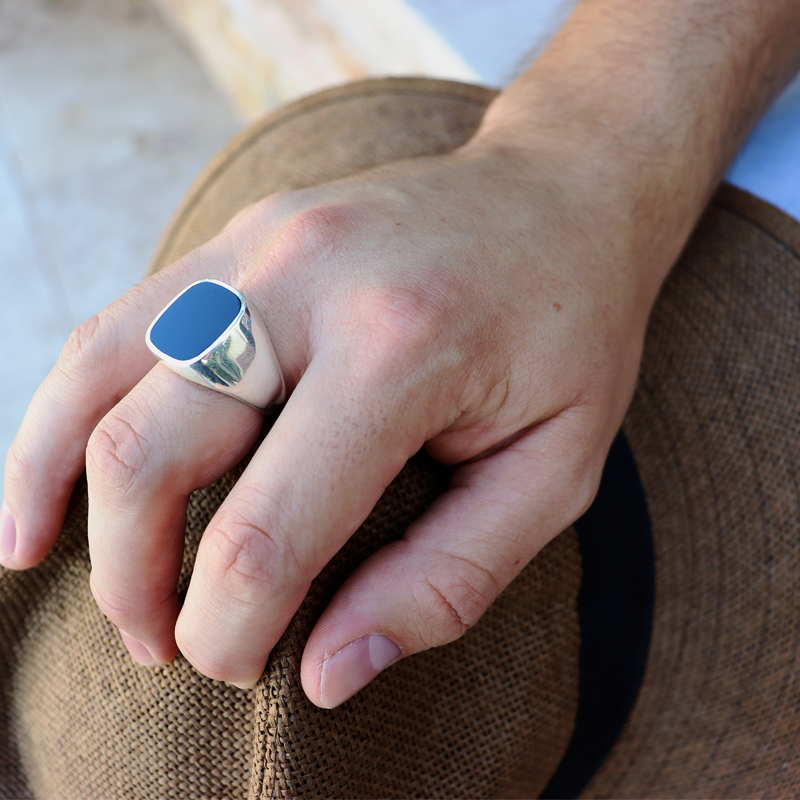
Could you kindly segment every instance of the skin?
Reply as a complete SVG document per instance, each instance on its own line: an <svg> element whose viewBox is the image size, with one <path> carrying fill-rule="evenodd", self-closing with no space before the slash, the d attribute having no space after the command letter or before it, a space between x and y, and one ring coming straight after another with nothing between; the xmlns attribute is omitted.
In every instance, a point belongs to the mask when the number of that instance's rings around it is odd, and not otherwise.
<svg viewBox="0 0 800 800"><path fill-rule="evenodd" d="M800 2L792 0L585 0L537 62L492 104L475 139L449 156L402 161L327 185L270 197L239 214L220 236L135 288L77 330L33 400L7 458L5 512L15 520L16 549L2 561L8 569L29 569L46 556L59 532L74 482L87 469L92 590L101 609L122 631L128 649L143 664L167 663L180 651L205 676L252 686L315 575L361 523L390 481L419 447L457 468L450 489L396 542L375 553L355 571L328 606L305 647L302 684L312 702L329 707L345 698L322 686L323 665L350 643L378 633L396 645L392 661L460 637L539 549L585 511L596 492L604 460L633 394L647 320L660 287L733 155L758 117L796 69L800 47ZM154 315L185 285L207 276L238 286L267 323L291 396L255 458L205 531L183 608L176 595L188 495L226 472L249 450L261 427L261 415L242 403L186 381L154 361L142 340Z"/></svg>

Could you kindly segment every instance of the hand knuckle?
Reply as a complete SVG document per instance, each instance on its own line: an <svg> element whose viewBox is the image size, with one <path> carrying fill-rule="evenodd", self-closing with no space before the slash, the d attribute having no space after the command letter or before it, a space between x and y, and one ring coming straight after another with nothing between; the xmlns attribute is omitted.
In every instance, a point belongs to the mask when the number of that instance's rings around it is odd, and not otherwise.
<svg viewBox="0 0 800 800"><path fill-rule="evenodd" d="M136 422L123 410L115 409L104 418L91 435L87 448L87 468L90 478L101 478L108 487L124 494L132 490L147 472L150 448L148 441L138 428Z"/></svg>
<svg viewBox="0 0 800 800"><path fill-rule="evenodd" d="M593 455L581 460L574 466L571 479L565 482L563 497L563 503L566 520L562 521L562 525L569 525L585 513L592 504L598 491L604 464L604 459L598 459Z"/></svg>
<svg viewBox="0 0 800 800"><path fill-rule="evenodd" d="M386 290L374 294L371 300L371 324L381 336L393 344L401 344L407 346L419 343L423 344L427 341L431 320L427 310L416 294L405 289L403 290Z"/></svg>
<svg viewBox="0 0 800 800"><path fill-rule="evenodd" d="M272 255L281 263L288 264L309 263L316 262L339 249L343 235L351 226L351 211L344 207L336 206L317 206L296 211L283 224L273 246Z"/></svg>
<svg viewBox="0 0 800 800"><path fill-rule="evenodd" d="M121 583L109 580L108 576L100 579L98 570L93 570L90 576L90 587L97 605L107 618L124 630L134 634L135 629L148 621L157 619L170 605L175 588L169 584L143 582L137 582L135 592L125 593L119 589Z"/></svg>
<svg viewBox="0 0 800 800"><path fill-rule="evenodd" d="M248 225L252 222L259 224L269 223L277 216L285 214L286 205L285 198L291 192L277 192L262 199L244 206L233 215L226 224L224 230L231 228L240 224Z"/></svg>
<svg viewBox="0 0 800 800"><path fill-rule="evenodd" d="M15 485L21 487L32 485L37 474L37 468L32 460L19 443L15 440L8 452L5 463L5 482L7 486Z"/></svg>
<svg viewBox="0 0 800 800"><path fill-rule="evenodd" d="M286 190L272 193L247 207L248 209L252 209L253 213L269 218L286 215L292 213L296 205L297 191Z"/></svg>
<svg viewBox="0 0 800 800"><path fill-rule="evenodd" d="M59 361L59 365L63 371L81 375L88 370L96 368L102 333L102 327L100 315L95 315L77 326L70 335L62 351Z"/></svg>
<svg viewBox="0 0 800 800"><path fill-rule="evenodd" d="M239 603L259 605L263 602L264 591L268 588L271 594L279 594L291 588L300 571L296 558L286 536L280 536L280 527L274 523L269 525L255 523L243 510L234 510L227 513L216 526L212 539L214 551L211 561L213 572L211 577L215 584L228 594L234 596Z"/></svg>
<svg viewBox="0 0 800 800"><path fill-rule="evenodd" d="M585 513L593 503L599 489L600 479L600 470L598 473L585 478L579 483L574 500L575 505L575 509L573 513L574 519L577 519Z"/></svg>
<svg viewBox="0 0 800 800"><path fill-rule="evenodd" d="M201 674L213 680L229 680L234 676L227 656L219 650L210 648L206 645L199 643L184 633L179 619L175 632L176 642L182 654Z"/></svg>
<svg viewBox="0 0 800 800"><path fill-rule="evenodd" d="M423 573L415 589L414 594L419 620L419 636L427 647L437 646L459 638L478 621L498 592L497 582L486 569L452 556L440 565Z"/></svg>
<svg viewBox="0 0 800 800"><path fill-rule="evenodd" d="M360 292L360 296L353 298L350 313L355 319L355 335L360 368L367 374L380 379L388 375L394 379L402 376L409 368L413 369L433 358L437 347L441 347L442 339L445 333L444 315L438 312L417 292L407 288L375 287L369 290Z"/></svg>

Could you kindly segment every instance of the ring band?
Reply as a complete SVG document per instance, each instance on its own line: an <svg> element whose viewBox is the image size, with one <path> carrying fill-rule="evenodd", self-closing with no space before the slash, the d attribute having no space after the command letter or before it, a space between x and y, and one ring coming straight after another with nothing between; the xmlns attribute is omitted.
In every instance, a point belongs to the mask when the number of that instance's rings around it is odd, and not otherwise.
<svg viewBox="0 0 800 800"><path fill-rule="evenodd" d="M204 279L191 284L172 299L156 317L147 330L146 343L155 356L184 378L233 397L263 412L268 406L284 402L286 393L285 382L265 325L255 310L249 307L243 294L227 284L211 279Z"/></svg>

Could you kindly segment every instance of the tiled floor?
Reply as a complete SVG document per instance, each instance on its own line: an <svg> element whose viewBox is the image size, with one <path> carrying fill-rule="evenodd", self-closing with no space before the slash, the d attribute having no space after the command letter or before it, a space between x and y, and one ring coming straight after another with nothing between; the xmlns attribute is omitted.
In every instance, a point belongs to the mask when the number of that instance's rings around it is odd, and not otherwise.
<svg viewBox="0 0 800 800"><path fill-rule="evenodd" d="M72 327L102 308L139 279L160 232L175 205L204 163L240 126L233 113L205 77L197 63L147 0L4 0L0 5L0 337L6 357L0 384L0 452L4 457L33 393L54 362Z"/></svg>

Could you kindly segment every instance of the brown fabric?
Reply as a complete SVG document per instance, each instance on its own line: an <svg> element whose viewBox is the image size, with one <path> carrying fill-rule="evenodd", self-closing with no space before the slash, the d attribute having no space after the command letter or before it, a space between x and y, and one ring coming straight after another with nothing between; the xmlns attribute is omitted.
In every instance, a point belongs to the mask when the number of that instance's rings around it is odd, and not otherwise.
<svg viewBox="0 0 800 800"><path fill-rule="evenodd" d="M39 568L20 573L5 571L0 575L0 603L4 624L0 631L3 701L0 731L10 747L0 750L0 798L56 798L241 797L247 792L247 777L241 768L252 750L250 731L253 719L252 696L201 677L183 658L166 668L153 671L135 665L125 651L114 626L97 611L89 587L90 566L86 534L87 496L84 480L76 489L65 525L56 547ZM193 501L180 589L185 591L203 520L207 518L233 484L232 475Z"/></svg>
<svg viewBox="0 0 800 800"><path fill-rule="evenodd" d="M576 602L582 570L574 530L559 537L522 573L479 623L457 643L399 662L341 708L326 712L309 705L299 685L299 664L304 641L324 605L347 574L378 546L397 538L446 485L447 471L424 455L411 460L362 527L324 571L273 653L257 690L245 693L199 676L182 658L155 671L136 666L90 596L86 529L86 486L79 485L57 547L41 566L25 573L0 572L0 798L201 798L244 797L249 783L250 797L535 797L549 779L569 742L577 705L579 628ZM156 269L216 234L237 209L273 191L309 185L395 158L450 150L471 136L492 93L482 88L429 80L373 81L327 92L287 107L250 127L221 154L195 185L167 231L153 262ZM243 467L191 498L181 588L185 590L201 532Z"/></svg>
<svg viewBox="0 0 800 800"><path fill-rule="evenodd" d="M772 207L731 187L724 187L705 216L659 298L650 324L638 390L624 426L641 474L654 529L657 568L654 634L643 686L624 733L584 796L622 798L667 797L800 797L800 603L796 586L800 571L800 265L800 224Z"/></svg>

